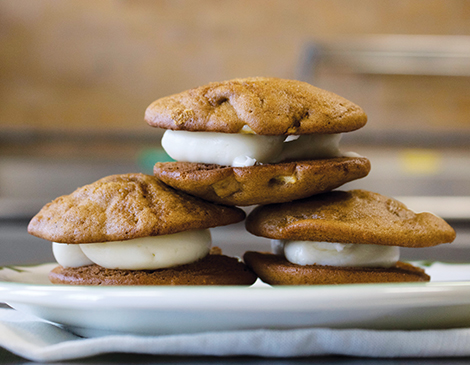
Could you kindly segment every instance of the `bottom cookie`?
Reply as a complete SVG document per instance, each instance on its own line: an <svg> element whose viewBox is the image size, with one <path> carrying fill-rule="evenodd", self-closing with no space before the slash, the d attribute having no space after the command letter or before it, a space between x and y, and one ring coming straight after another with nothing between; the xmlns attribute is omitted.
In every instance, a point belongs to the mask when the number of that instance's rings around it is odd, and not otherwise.
<svg viewBox="0 0 470 365"><path fill-rule="evenodd" d="M153 270L131 270L107 269L97 265L91 265L74 268L66 268L59 266L53 269L49 274L49 280L55 284L86 285L251 285L256 281L257 277L247 266L240 262L235 258L222 255L215 255L211 254L200 260L194 263L169 268Z"/></svg>
<svg viewBox="0 0 470 365"><path fill-rule="evenodd" d="M166 184L176 189L211 202L232 206L245 206L289 202L332 190L346 183L366 176L370 170L370 163L368 159L363 157L339 157L321 159L258 165L243 167L233 167L210 164L183 162L175 162L157 163L154 167L154 174Z"/></svg>
<svg viewBox="0 0 470 365"><path fill-rule="evenodd" d="M282 256L269 253L253 252L246 252L244 256L244 261L258 276L262 281L271 285L320 285L343 284L368 283L407 282L412 282L429 281L430 277L421 269L404 262L398 262L395 266L388 268L348 267L337 267L331 266L309 265L304 266L290 263Z"/></svg>

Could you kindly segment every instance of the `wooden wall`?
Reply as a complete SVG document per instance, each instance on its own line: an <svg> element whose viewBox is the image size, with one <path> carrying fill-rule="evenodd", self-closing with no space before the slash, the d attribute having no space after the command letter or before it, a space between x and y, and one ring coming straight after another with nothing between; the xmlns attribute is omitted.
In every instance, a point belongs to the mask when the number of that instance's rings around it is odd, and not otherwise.
<svg viewBox="0 0 470 365"><path fill-rule="evenodd" d="M470 35L470 1L456 0L202 0L149 1L140 0L0 0L0 131L38 131L147 133L149 127L142 121L145 107L156 98L212 81L259 75L295 78L305 44L312 40L324 37L369 34L405 34ZM347 87L348 78L338 80L329 70L318 79L320 84L363 105L370 116L369 129L419 128L470 130L470 78L444 77L421 77L411 81L405 76L388 77L379 84L369 78L356 79L357 87Z"/></svg>

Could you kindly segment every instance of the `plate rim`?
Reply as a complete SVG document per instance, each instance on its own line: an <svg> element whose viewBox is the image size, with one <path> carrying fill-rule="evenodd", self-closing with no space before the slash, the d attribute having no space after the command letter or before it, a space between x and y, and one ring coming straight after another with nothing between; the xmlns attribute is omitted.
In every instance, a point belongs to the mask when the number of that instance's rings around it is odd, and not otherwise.
<svg viewBox="0 0 470 365"><path fill-rule="evenodd" d="M62 308L124 309L128 308L143 309L164 309L170 307L174 309L220 310L222 304L224 310L275 311L289 310L300 311L308 311L311 303L315 303L315 309L336 310L345 306L344 299L348 301L348 308L355 309L370 307L372 300L376 308L389 307L391 302L399 309L419 306L470 305L470 281L399 283L349 284L340 285L255 287L249 286L77 286L50 284L39 284L0 280L0 302L6 302ZM28 265L10 265L20 268L30 267L37 269L51 264Z"/></svg>

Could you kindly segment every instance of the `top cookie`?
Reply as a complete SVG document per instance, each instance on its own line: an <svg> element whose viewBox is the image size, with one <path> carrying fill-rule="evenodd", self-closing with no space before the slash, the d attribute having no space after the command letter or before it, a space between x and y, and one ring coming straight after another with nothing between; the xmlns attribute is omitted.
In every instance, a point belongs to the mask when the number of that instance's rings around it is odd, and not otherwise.
<svg viewBox="0 0 470 365"><path fill-rule="evenodd" d="M202 229L234 223L244 220L245 214L240 208L220 206L191 196L167 186L155 177L141 174L126 174L109 176L78 189L70 195L60 197L44 206L41 210L29 223L28 232L35 236L60 243L87 243L126 240L135 238L168 234L194 229Z"/></svg>
<svg viewBox="0 0 470 365"><path fill-rule="evenodd" d="M315 87L304 82L274 78L255 77L253 78L237 79L221 82L215 82L156 100L146 109L145 120L152 126L168 129L179 130L233 133L253 132L262 135L289 135L342 133L358 129L366 124L367 116L359 106L333 93Z"/></svg>
<svg viewBox="0 0 470 365"><path fill-rule="evenodd" d="M416 213L412 211L399 201L375 193L362 190L353 190L349 191L335 191L288 203L260 206L254 209L246 219L246 229L254 235L276 239L347 243L373 244L409 247L423 247L452 242L455 238L455 231L442 219L430 213Z"/></svg>

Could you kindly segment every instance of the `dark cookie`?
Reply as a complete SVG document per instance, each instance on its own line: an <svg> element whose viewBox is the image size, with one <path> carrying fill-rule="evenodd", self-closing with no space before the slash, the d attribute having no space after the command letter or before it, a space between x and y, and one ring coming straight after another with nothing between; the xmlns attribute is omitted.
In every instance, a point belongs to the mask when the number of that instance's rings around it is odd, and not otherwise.
<svg viewBox="0 0 470 365"><path fill-rule="evenodd" d="M430 280L430 277L421 269L406 263L399 262L394 266L389 268L349 267L343 267L312 265L307 265L303 266L290 263L284 257L268 253L252 252L245 252L244 259L246 263L259 277L262 281L271 285L320 285L343 284L374 283L407 282L425 282Z"/></svg>
<svg viewBox="0 0 470 365"><path fill-rule="evenodd" d="M59 266L52 270L49 275L50 281L55 284L84 285L251 285L256 281L257 277L246 265L234 258L222 255L217 255L211 254L196 262L175 267L153 270L129 270L107 269L97 265L92 265L75 268L65 268Z"/></svg>

